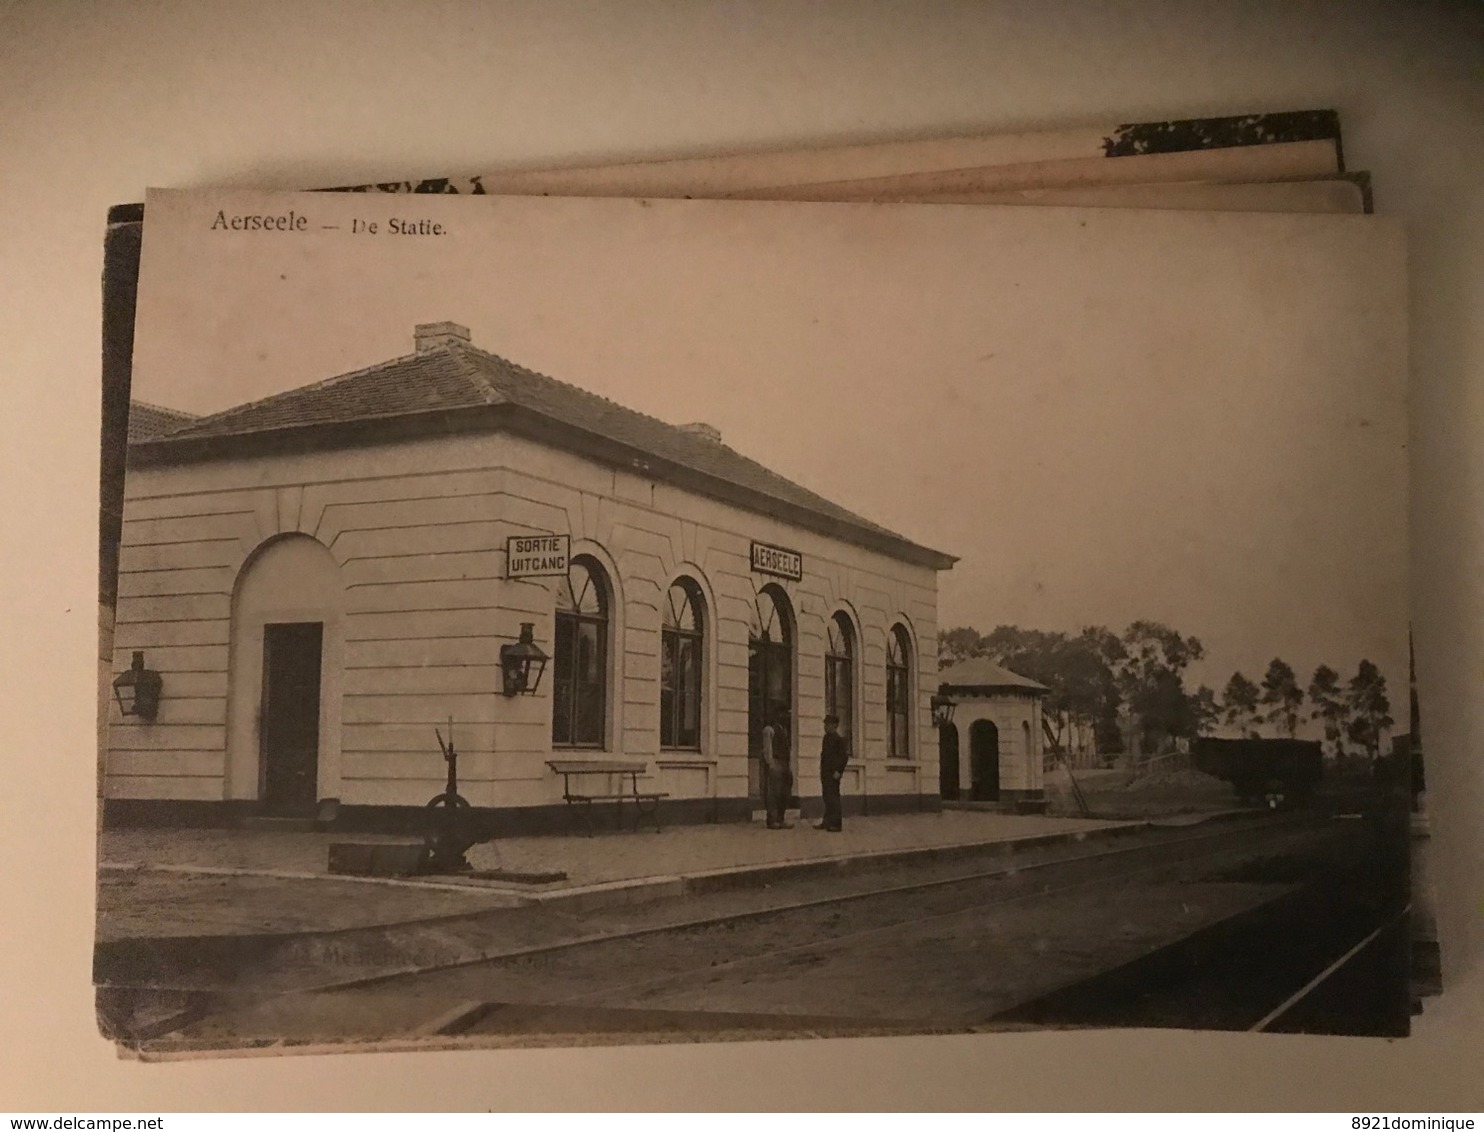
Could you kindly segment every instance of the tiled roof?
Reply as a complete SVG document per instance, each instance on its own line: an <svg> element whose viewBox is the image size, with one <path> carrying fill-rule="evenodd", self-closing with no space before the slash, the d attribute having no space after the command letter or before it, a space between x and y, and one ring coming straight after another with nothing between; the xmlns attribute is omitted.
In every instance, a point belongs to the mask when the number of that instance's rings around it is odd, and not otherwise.
<svg viewBox="0 0 1484 1132"><path fill-rule="evenodd" d="M548 426L548 433L584 455L583 438L603 438L638 456L705 477L687 485L704 492L704 481L718 481L759 499L755 510L773 500L827 521L871 536L871 544L885 543L944 570L955 560L950 556L924 548L809 491L699 431L669 424L454 339L383 363L203 417L149 445L151 461L168 460L168 449L203 448L203 442L265 438L373 421L414 420L422 414L460 414L504 405Z"/></svg>
<svg viewBox="0 0 1484 1132"><path fill-rule="evenodd" d="M477 380L462 355L473 348L445 348L406 356L205 416L172 435L172 439L220 438L292 428L351 422L491 404L501 399Z"/></svg>
<svg viewBox="0 0 1484 1132"><path fill-rule="evenodd" d="M135 400L130 403L127 438L129 443L155 438L172 432L197 419L196 415Z"/></svg>
<svg viewBox="0 0 1484 1132"><path fill-rule="evenodd" d="M938 673L939 685L960 688L1015 689L1036 692L1047 692L1046 686L1011 671L986 658L978 657L964 660L943 669Z"/></svg>

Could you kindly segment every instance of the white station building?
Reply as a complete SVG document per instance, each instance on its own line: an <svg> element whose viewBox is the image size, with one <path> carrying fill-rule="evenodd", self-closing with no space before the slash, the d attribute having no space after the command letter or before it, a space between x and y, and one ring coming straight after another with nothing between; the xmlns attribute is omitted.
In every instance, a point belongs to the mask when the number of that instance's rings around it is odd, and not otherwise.
<svg viewBox="0 0 1484 1132"><path fill-rule="evenodd" d="M758 805L757 758L765 719L784 720L805 813L819 810L817 758L825 714L839 715L853 754L843 787L849 811L936 810L940 804L939 744L929 703L937 688L937 575L956 560L852 514L733 451L709 425L668 425L474 347L462 326L418 325L414 353L207 417L145 411L128 452L112 671L137 666L161 678L153 719L111 706L102 786L108 823L230 824L246 816L329 816L343 828L405 829L444 787L446 766L434 731L453 729L461 794L509 833L565 828L564 781L550 762L642 762L639 789L665 795L660 814L671 821L747 820ZM533 691L505 661L524 628L547 660Z"/></svg>

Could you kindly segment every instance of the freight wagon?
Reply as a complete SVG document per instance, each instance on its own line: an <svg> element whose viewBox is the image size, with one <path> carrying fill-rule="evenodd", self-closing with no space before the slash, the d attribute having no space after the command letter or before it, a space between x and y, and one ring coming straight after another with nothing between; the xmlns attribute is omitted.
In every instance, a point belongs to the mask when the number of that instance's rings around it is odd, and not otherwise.
<svg viewBox="0 0 1484 1132"><path fill-rule="evenodd" d="M1270 803L1290 806L1306 804L1322 777L1323 762L1322 745L1317 741L1286 739L1224 739L1202 738L1193 743L1192 754L1194 766L1201 771L1231 783L1239 799L1248 804Z"/></svg>

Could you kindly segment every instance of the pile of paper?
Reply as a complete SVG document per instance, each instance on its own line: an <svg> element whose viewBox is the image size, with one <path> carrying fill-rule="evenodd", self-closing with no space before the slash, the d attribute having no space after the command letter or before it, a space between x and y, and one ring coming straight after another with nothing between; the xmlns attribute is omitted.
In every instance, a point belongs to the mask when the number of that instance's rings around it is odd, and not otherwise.
<svg viewBox="0 0 1484 1132"><path fill-rule="evenodd" d="M128 659L111 634L143 622L120 611L119 559L131 397L192 419L393 358L413 325L466 321L492 351L672 423L721 417L726 444L853 511L960 557L940 584L937 634L964 623L1075 632L1184 619L1206 626L1189 661L1213 713L1208 725L1241 727L1229 681L1281 651L1308 672L1374 660L1392 679L1390 737L1421 766L1415 698L1407 721L1404 245L1398 227L1374 215L1369 174L1346 169L1337 114L1300 111L520 170L362 184L310 194L167 190L109 215L104 312L104 389L100 583L106 680ZM104 721L101 797L148 801L161 761L118 756ZM1413 997L1436 992L1437 942L1426 882L1413 872ZM1414 836L1414 868L1425 869L1425 841Z"/></svg>

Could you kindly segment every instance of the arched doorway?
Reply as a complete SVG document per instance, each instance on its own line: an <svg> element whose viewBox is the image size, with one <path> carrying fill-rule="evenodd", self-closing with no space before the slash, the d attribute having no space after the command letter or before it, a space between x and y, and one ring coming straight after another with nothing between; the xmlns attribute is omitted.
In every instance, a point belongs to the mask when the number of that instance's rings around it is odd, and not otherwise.
<svg viewBox="0 0 1484 1132"><path fill-rule="evenodd" d="M260 741L260 798L264 813L281 816L311 816L318 802L323 632L322 620L264 624Z"/></svg>
<svg viewBox="0 0 1484 1132"><path fill-rule="evenodd" d="M756 802L762 799L762 777L761 764L763 729L770 721L783 728L787 750L792 751L795 731L792 702L794 637L791 608L787 596L779 586L768 584L757 593L751 614L749 629L748 731L749 739L749 795Z"/></svg>
<svg viewBox="0 0 1484 1132"><path fill-rule="evenodd" d="M340 779L342 630L344 591L338 565L325 546L309 536L296 534L272 540L256 550L242 569L235 584L231 614L227 733L228 798L257 801L263 814L290 817L311 816L321 799L338 796Z"/></svg>
<svg viewBox="0 0 1484 1132"><path fill-rule="evenodd" d="M960 795L959 736L957 728L952 722L942 723L939 731L940 795L943 800L957 800Z"/></svg>
<svg viewBox="0 0 1484 1132"><path fill-rule="evenodd" d="M989 720L977 720L970 727L969 733L972 798L977 801L997 801L999 797L999 735L997 726Z"/></svg>

